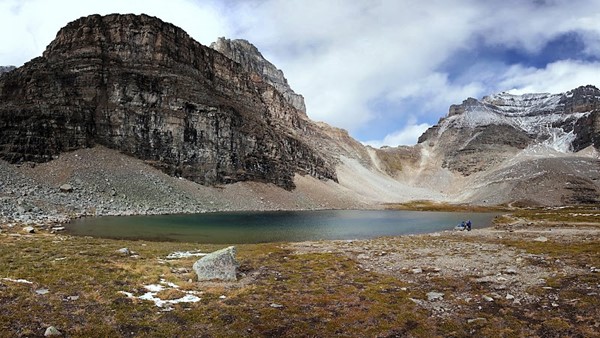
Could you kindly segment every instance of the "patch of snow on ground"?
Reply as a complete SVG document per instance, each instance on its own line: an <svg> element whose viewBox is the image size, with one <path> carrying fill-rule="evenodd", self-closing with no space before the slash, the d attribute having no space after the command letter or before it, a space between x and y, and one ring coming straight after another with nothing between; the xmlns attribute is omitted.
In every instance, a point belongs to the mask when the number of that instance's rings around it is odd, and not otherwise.
<svg viewBox="0 0 600 338"><path fill-rule="evenodd" d="M206 253L202 253L198 251L175 251L177 252L173 252L166 256L166 259L178 259L192 257L198 257L205 256L208 254Z"/></svg>
<svg viewBox="0 0 600 338"><path fill-rule="evenodd" d="M129 298L135 298L154 302L157 307L162 308L162 311L170 311L174 309L170 305L181 303L191 303L198 302L202 299L196 296L197 292L195 291L183 291L186 295L180 298L176 299L164 300L157 297L158 292L171 288L179 288L179 286L173 283L165 281L164 279L160 279L160 284L153 284L145 285L144 288L149 291L142 295L137 297L132 293L124 291L118 291L125 295Z"/></svg>
<svg viewBox="0 0 600 338"><path fill-rule="evenodd" d="M1 278L3 279L2 280L5 280L10 282L19 283L28 284L32 284L34 283L24 279Z"/></svg>

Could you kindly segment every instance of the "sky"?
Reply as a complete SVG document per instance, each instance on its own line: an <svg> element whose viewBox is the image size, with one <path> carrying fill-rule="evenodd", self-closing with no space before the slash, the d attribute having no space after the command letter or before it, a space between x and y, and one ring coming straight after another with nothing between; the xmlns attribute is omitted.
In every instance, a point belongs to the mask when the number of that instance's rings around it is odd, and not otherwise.
<svg viewBox="0 0 600 338"><path fill-rule="evenodd" d="M20 65L42 53L61 27L80 17L95 14L129 13L153 15L179 26L200 43L208 45L219 37L246 39L258 47L265 57L283 71L293 89L304 96L309 117L349 131L359 141L377 147L415 144L425 130L447 114L450 105L460 103L468 97L481 98L486 95L506 91L516 94L536 92L561 93L589 83L600 88L600 0L281 0L111 0L93 1L71 0L0 0L0 65Z"/></svg>

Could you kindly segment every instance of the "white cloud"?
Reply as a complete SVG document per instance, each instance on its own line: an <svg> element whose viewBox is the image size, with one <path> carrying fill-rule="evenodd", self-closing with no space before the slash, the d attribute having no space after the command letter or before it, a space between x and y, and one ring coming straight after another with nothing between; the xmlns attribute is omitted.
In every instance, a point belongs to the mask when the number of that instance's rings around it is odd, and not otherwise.
<svg viewBox="0 0 600 338"><path fill-rule="evenodd" d="M414 120L413 122L408 124L401 130L399 130L387 135L381 140L374 140L362 142L366 145L369 145L375 148L380 148L383 146L388 146L395 147L401 145L413 145L417 143L417 139L431 126L425 123L419 124L414 124Z"/></svg>
<svg viewBox="0 0 600 338"><path fill-rule="evenodd" d="M578 61L567 60L550 63L544 69L530 68L526 68L519 66L514 66L508 69L501 82L501 86L510 90L512 94L535 93L561 93L575 88L582 85L586 85L590 84L598 86L600 83L600 62L591 62L587 63Z"/></svg>

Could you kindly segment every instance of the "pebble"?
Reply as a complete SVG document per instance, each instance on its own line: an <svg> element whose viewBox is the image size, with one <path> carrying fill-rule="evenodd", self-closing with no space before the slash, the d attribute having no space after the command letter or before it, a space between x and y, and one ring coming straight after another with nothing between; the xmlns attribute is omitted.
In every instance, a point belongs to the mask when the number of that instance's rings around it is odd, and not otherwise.
<svg viewBox="0 0 600 338"><path fill-rule="evenodd" d="M534 241L541 242L546 242L549 240L546 237L542 236L535 238Z"/></svg>
<svg viewBox="0 0 600 338"><path fill-rule="evenodd" d="M272 303L271 302L270 307L275 308L283 308L284 306L280 304Z"/></svg>
<svg viewBox="0 0 600 338"><path fill-rule="evenodd" d="M493 302L495 300L491 297L486 295L483 295L482 297L485 301L489 302Z"/></svg>
<svg viewBox="0 0 600 338"><path fill-rule="evenodd" d="M507 300L514 300L515 298L512 294L508 294L508 292L505 298Z"/></svg>
<svg viewBox="0 0 600 338"><path fill-rule="evenodd" d="M48 291L50 290L43 288L41 289L39 289L35 290L36 294L40 295L44 295L50 292Z"/></svg>

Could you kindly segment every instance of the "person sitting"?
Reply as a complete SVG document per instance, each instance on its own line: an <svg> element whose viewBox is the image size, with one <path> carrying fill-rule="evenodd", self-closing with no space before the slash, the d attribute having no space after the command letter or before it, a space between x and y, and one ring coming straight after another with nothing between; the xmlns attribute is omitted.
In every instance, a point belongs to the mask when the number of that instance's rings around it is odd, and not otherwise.
<svg viewBox="0 0 600 338"><path fill-rule="evenodd" d="M467 231L471 231L472 225L471 221L469 219L466 223L466 226L465 227Z"/></svg>

